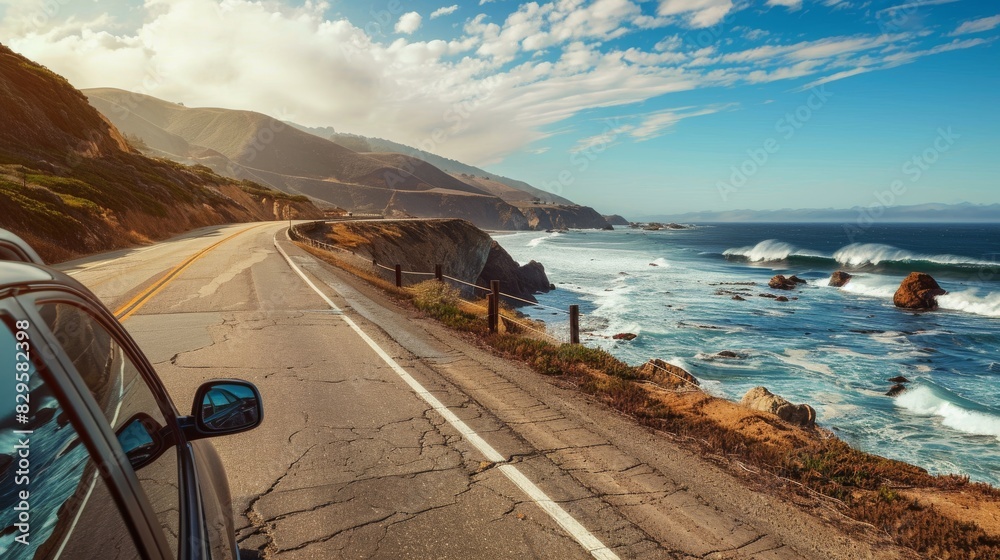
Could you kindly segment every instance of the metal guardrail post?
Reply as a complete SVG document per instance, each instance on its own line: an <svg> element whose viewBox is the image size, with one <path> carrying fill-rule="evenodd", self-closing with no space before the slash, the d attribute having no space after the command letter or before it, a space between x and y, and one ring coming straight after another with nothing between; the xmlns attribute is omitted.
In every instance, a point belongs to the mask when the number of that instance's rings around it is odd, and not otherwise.
<svg viewBox="0 0 1000 560"><path fill-rule="evenodd" d="M491 292L488 297L488 307L489 311L488 318L489 328L491 333L497 333L499 326L499 314L500 292L500 284L499 280L491 280L490 284L491 288Z"/></svg>
<svg viewBox="0 0 1000 560"><path fill-rule="evenodd" d="M439 281L443 281L443 268L441 264L436 264L435 267L435 278Z"/></svg>
<svg viewBox="0 0 1000 560"><path fill-rule="evenodd" d="M397 264L395 267L395 280L397 289L402 287L402 272L401 265Z"/></svg>
<svg viewBox="0 0 1000 560"><path fill-rule="evenodd" d="M579 305L570 305L570 344L580 344L579 314Z"/></svg>

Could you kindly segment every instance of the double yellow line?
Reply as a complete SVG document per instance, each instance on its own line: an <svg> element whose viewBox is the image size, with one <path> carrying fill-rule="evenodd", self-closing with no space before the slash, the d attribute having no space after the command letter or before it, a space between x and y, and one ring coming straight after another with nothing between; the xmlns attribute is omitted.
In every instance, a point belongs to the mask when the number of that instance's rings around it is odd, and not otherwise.
<svg viewBox="0 0 1000 560"><path fill-rule="evenodd" d="M151 286L136 296L127 303L115 311L114 315L122 322L129 318L146 304L151 299L161 292L184 271L208 253L224 243L242 234L268 224L261 224L242 230L219 241L200 251L180 264Z"/></svg>

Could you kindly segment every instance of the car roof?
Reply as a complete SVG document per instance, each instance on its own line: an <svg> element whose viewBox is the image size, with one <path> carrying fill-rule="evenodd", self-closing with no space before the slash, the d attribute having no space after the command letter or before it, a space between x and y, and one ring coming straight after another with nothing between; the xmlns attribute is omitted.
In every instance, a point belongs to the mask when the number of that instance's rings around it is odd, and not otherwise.
<svg viewBox="0 0 1000 560"><path fill-rule="evenodd" d="M45 264L36 251L25 241L15 234L7 230L0 228L0 261L30 262L37 264Z"/></svg>
<svg viewBox="0 0 1000 560"><path fill-rule="evenodd" d="M84 294L90 294L89 290L73 278L63 273L47 267L30 263L6 261L0 260L0 293L12 287L21 287L33 285L62 285Z"/></svg>

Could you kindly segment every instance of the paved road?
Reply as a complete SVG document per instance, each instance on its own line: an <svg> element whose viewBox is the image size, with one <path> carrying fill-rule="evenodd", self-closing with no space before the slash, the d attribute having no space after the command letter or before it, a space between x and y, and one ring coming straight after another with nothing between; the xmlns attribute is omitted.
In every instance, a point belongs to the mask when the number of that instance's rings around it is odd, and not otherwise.
<svg viewBox="0 0 1000 560"><path fill-rule="evenodd" d="M63 266L115 309L156 285L159 291L124 322L150 357L182 413L187 411L199 382L216 377L240 377L258 384L267 410L263 426L249 433L215 440L230 475L242 549L281 559L374 558L895 558L893 551L856 544L790 505L750 491L724 473L614 413L519 366L492 357L431 321L383 303L368 287L319 262L286 240L286 224L266 223L204 229L136 251L123 251Z"/></svg>

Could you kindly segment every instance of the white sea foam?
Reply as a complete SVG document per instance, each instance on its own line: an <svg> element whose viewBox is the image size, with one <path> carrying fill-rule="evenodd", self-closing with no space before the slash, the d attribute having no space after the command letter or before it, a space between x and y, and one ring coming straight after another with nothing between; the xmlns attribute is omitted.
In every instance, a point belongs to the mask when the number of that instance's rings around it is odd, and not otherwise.
<svg viewBox="0 0 1000 560"><path fill-rule="evenodd" d="M990 293L982 296L975 290L967 290L967 291L951 293L937 298L939 306L943 309L955 310L990 317L1000 317L1000 293Z"/></svg>
<svg viewBox="0 0 1000 560"><path fill-rule="evenodd" d="M904 392L895 398L895 405L918 415L939 417L945 426L968 434L992 436L1000 440L1000 416L986 412L970 410L959 405L941 396L933 389L927 386L919 386Z"/></svg>
<svg viewBox="0 0 1000 560"><path fill-rule="evenodd" d="M996 263L965 257L953 255L931 255L918 253L883 244L868 244L856 243L844 247L835 252L833 256L836 261L842 264L856 267L867 265L876 265L888 262L895 262L904 263L918 261L949 265L968 265L972 266L995 265Z"/></svg>
<svg viewBox="0 0 1000 560"><path fill-rule="evenodd" d="M656 267L670 267L670 263L664 258L658 258L651 262L656 265L658 266Z"/></svg>
<svg viewBox="0 0 1000 560"><path fill-rule="evenodd" d="M542 243L550 239L560 236L561 234L557 232L555 232L539 237L530 240L527 244L527 246L532 248L537 247Z"/></svg>
<svg viewBox="0 0 1000 560"><path fill-rule="evenodd" d="M825 364L811 361L807 359L811 354L809 350L791 349L787 349L784 355L774 353L774 357L787 364L797 366L805 370L826 375L835 375L831 367Z"/></svg>
<svg viewBox="0 0 1000 560"><path fill-rule="evenodd" d="M729 257L733 256L746 258L749 262L773 262L785 260L792 256L825 257L825 255L811 251L801 249L791 244L774 239L770 239L761 242L754 246L730 249L726 250L723 255Z"/></svg>
<svg viewBox="0 0 1000 560"><path fill-rule="evenodd" d="M898 284L879 283L873 279L862 281L853 279L840 289L844 291L864 296L882 298L892 298L898 289Z"/></svg>

